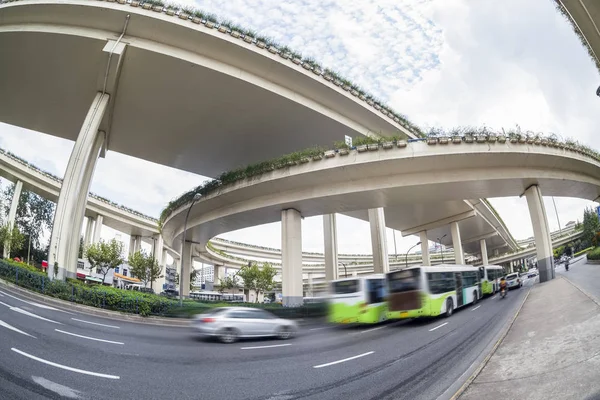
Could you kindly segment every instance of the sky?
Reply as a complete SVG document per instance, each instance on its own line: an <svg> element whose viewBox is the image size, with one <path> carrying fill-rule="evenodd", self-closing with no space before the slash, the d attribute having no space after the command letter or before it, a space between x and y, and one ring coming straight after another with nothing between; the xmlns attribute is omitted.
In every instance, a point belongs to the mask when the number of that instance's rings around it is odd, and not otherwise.
<svg viewBox="0 0 600 400"><path fill-rule="evenodd" d="M496 129L519 126L524 130L557 134L561 138L572 138L595 148L600 148L593 135L600 124L600 99L594 95L600 81L599 73L567 21L555 9L552 0L504 0L501 5L494 0L386 0L353 2L351 8L346 0L208 0L204 1L184 0L181 4L192 5L273 38L347 77L423 128L465 126L486 126ZM124 205L156 217L171 199L203 182L206 178L109 151L104 159L99 160L91 188L93 192ZM0 123L0 147L10 151L54 175L63 176L73 142ZM369 223L338 215L338 244L340 253L371 253ZM516 239L528 238L533 234L525 198L490 199ZM281 224L275 223L220 235L226 239L278 248L281 242ZM313 217L303 220L303 251L323 251L322 217ZM582 218L584 207L598 204L578 199L554 198L561 225ZM400 254L419 241L416 237L404 238L396 232L396 245ZM551 231L559 228L551 197L545 199ZM388 248L391 254L394 248L393 232L388 229ZM102 236L111 239L116 233L105 226ZM128 246L127 235L120 235Z"/></svg>

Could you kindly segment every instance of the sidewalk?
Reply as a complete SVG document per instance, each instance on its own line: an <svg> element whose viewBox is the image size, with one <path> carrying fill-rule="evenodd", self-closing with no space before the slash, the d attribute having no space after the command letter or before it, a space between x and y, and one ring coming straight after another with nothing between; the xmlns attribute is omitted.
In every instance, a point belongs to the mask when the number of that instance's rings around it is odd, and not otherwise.
<svg viewBox="0 0 600 400"><path fill-rule="evenodd" d="M528 298L513 325L497 350L480 373L460 397L461 400L498 399L593 399L600 398L600 308L594 301L566 279L558 277L552 281L536 285L531 291Z"/></svg>

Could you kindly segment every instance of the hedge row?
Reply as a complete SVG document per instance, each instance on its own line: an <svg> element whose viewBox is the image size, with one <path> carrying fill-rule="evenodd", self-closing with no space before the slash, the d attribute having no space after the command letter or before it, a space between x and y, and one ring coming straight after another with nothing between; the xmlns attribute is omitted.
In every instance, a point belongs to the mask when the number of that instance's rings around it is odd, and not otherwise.
<svg viewBox="0 0 600 400"><path fill-rule="evenodd" d="M188 317L201 313L216 307L230 306L230 303L204 303L191 300L184 300L181 307L178 300L169 299L158 295L128 291L107 286L95 285L86 285L77 281L70 280L66 282L58 279L50 280L45 273L32 266L7 260L0 260L0 278L32 291L60 299L76 303L99 308L147 316ZM267 309L280 317L291 318L298 318L319 317L325 315L325 305L312 304L299 307L287 308L277 304L240 303L234 305Z"/></svg>
<svg viewBox="0 0 600 400"><path fill-rule="evenodd" d="M594 247L590 247L588 248L587 248L575 253L575 254L572 256L577 257L586 253L594 249Z"/></svg>
<svg viewBox="0 0 600 400"><path fill-rule="evenodd" d="M587 257L588 260L600 260L600 246L596 247L592 250L588 252Z"/></svg>

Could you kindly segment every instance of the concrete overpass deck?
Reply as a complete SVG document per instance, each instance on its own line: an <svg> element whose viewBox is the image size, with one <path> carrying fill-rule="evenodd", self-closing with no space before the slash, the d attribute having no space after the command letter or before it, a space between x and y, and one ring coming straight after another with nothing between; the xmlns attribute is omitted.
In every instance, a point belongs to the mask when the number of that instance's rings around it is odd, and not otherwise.
<svg viewBox="0 0 600 400"><path fill-rule="evenodd" d="M3 58L0 68L0 92L12 95L0 97L0 121L75 141L84 117L98 92L110 94L109 104L99 129L107 134L104 148L164 165L208 176L290 152L311 145L327 145L348 135L417 137L421 132L399 115L361 91L341 82L309 60L297 60L274 46L207 20L164 7L147 9L117 2L78 0L22 0L0 3L0 48Z"/></svg>

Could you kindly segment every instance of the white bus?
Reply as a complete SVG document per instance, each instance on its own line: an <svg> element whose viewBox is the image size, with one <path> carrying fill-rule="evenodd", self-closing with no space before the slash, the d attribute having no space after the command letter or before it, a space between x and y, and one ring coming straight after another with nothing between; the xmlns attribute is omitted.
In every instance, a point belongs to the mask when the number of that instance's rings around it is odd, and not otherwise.
<svg viewBox="0 0 600 400"><path fill-rule="evenodd" d="M381 273L367 276L347 278L336 280L330 282L330 293L328 297L329 304L328 311L328 321L334 323L339 323L343 324L352 323L377 323L386 319L387 309L385 299L386 294L385 289L385 276Z"/></svg>
<svg viewBox="0 0 600 400"><path fill-rule="evenodd" d="M480 267L481 275L481 280L482 294L483 296L495 294L499 289L499 282L501 277L504 276L504 271L503 267L495 265L488 265Z"/></svg>
<svg viewBox="0 0 600 400"><path fill-rule="evenodd" d="M388 319L399 319L438 316L442 314L450 317L454 310L468 304L475 304L481 297L481 273L478 268L472 266L456 265L443 265L439 266L426 266L412 267L387 273L386 278L388 294Z"/></svg>

